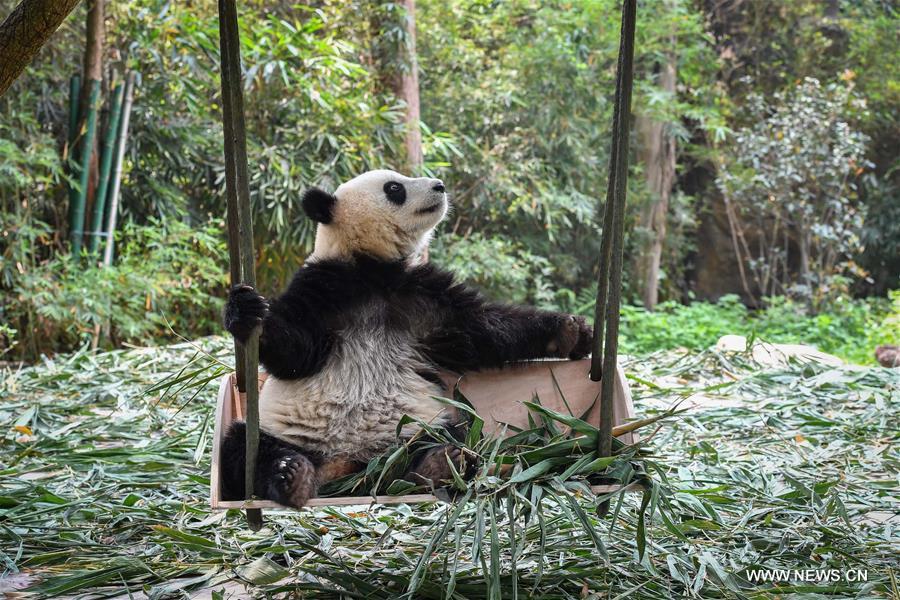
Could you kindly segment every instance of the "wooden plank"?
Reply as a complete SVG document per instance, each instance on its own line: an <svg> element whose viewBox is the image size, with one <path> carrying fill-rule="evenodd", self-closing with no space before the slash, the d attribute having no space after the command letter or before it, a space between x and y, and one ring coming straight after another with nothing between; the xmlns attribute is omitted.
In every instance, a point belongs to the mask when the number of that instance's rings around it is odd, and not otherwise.
<svg viewBox="0 0 900 600"><path fill-rule="evenodd" d="M211 460L210 487L210 505L214 510L220 502L220 491L221 487L220 472L220 457L222 440L229 424L234 420L231 409L232 401L233 374L222 377L220 382L215 416L213 442Z"/></svg>
<svg viewBox="0 0 900 600"><path fill-rule="evenodd" d="M536 394L543 406L562 414L571 414L592 424L598 423L600 418L599 398L601 383L590 379L591 359L573 360L551 359L518 363L497 369L468 373L463 376L443 374L444 381L452 381L447 390L448 397L452 397L454 384L459 381L459 390L471 403L479 415L485 420L484 431L489 434L499 433L505 424L522 429L528 428L529 409L522 401L532 401ZM631 395L623 370L618 365L614 382L612 426L621 424L635 417ZM634 434L624 434L620 439L628 445L635 441Z"/></svg>
<svg viewBox="0 0 900 600"><path fill-rule="evenodd" d="M438 502L443 502L433 494L411 494L396 496L374 496L336 497L314 498L310 500L304 508L319 508L331 506L369 506L373 504L391 505L396 504L412 504ZM247 501L243 500L235 501L218 501L211 509L216 510L241 509L252 508L284 510L298 510L291 507L287 507L268 500ZM598 495L617 492L624 487L619 485L596 485L591 487L591 491ZM623 488L625 492L635 492L643 489L640 485L632 483Z"/></svg>

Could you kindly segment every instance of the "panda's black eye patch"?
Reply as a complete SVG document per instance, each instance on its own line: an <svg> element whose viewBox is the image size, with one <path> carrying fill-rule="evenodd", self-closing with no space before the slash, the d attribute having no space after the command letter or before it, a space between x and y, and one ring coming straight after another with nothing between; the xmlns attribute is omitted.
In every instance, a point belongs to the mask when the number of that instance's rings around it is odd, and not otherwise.
<svg viewBox="0 0 900 600"><path fill-rule="evenodd" d="M406 197L406 191L403 185L394 181L385 182L383 189L389 201L395 204L400 205L404 204Z"/></svg>

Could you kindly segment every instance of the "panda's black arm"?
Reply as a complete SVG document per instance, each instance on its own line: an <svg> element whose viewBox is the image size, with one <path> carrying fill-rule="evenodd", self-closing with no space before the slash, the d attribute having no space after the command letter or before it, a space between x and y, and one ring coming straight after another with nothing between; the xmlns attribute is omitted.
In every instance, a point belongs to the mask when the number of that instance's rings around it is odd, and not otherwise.
<svg viewBox="0 0 900 600"><path fill-rule="evenodd" d="M443 368L460 371L499 367L508 362L546 357L580 358L589 354L592 335L592 331L583 318L522 306L507 305L485 301L475 290L459 284L447 286L440 300L444 306L446 317L441 325L424 342L428 356Z"/></svg>
<svg viewBox="0 0 900 600"><path fill-rule="evenodd" d="M250 286L238 286L231 291L225 310L225 327L239 342L246 342L254 328L261 325L259 353L260 361L269 373L280 379L296 379L308 376L319 370L324 363L331 348L332 340L319 318L295 295L289 292L280 298L268 301Z"/></svg>
<svg viewBox="0 0 900 600"><path fill-rule="evenodd" d="M322 368L330 351L332 339L322 325L320 320L309 314L295 313L290 306L280 300L275 300L264 320L260 340L260 361L268 372L279 379L299 379L313 374Z"/></svg>

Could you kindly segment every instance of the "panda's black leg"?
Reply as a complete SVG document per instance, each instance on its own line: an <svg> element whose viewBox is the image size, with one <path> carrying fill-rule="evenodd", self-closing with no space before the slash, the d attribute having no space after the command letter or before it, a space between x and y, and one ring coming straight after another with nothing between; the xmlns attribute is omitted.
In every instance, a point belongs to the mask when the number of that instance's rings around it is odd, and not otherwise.
<svg viewBox="0 0 900 600"><path fill-rule="evenodd" d="M316 494L316 467L311 459L297 448L261 431L254 488L258 496L277 502L286 506L301 507ZM239 500L244 498L245 488L245 423L236 421L230 428L223 442L220 463L222 482L222 496L224 500Z"/></svg>
<svg viewBox="0 0 900 600"><path fill-rule="evenodd" d="M439 485L440 481L452 480L452 473L448 460L453 464L457 472L465 479L472 477L477 466L477 457L472 453L455 444L449 443L441 444L430 436L425 436L413 443L417 444L433 444L433 446L420 455L410 466L405 479L421 485ZM464 440L468 431L468 426L464 424L458 424L445 427L446 431L452 439L460 442Z"/></svg>
<svg viewBox="0 0 900 600"><path fill-rule="evenodd" d="M445 444L430 449L423 454L408 470L406 478L411 481L418 484L439 486L441 482L451 480L453 475L449 463L452 462L458 473L465 477L469 466L473 464L472 458L461 448L452 444Z"/></svg>

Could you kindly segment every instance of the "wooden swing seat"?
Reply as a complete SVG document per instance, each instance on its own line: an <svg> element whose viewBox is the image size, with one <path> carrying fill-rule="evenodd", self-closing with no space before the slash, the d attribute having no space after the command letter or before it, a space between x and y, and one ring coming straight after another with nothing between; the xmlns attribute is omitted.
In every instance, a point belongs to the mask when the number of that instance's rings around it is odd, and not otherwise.
<svg viewBox="0 0 900 600"><path fill-rule="evenodd" d="M483 431L487 434L502 433L505 424L522 429L528 428L528 408L521 401L538 397L543 406L563 414L572 414L592 423L598 423L600 418L600 383L589 379L590 359L574 360L551 360L519 362L499 369L468 373L460 377L452 373L441 374L447 386L446 397L453 397L453 390L458 380L460 392L467 398L484 421ZM227 501L221 499L220 474L221 447L224 435L233 421L244 419L246 398L238 391L234 373L221 377L215 419L210 484L210 507L214 510L258 508L273 509L289 508L268 500L245 500ZM437 502L438 498L430 493L392 496L351 496L315 498L308 501L308 507ZM620 365L615 372L613 400L613 426L621 425L635 417L631 394L624 372ZM599 485L591 487L595 493L601 494L619 490L618 485ZM626 433L618 438L626 444L637 442L637 433ZM266 374L260 372L258 380L260 389L265 384Z"/></svg>

